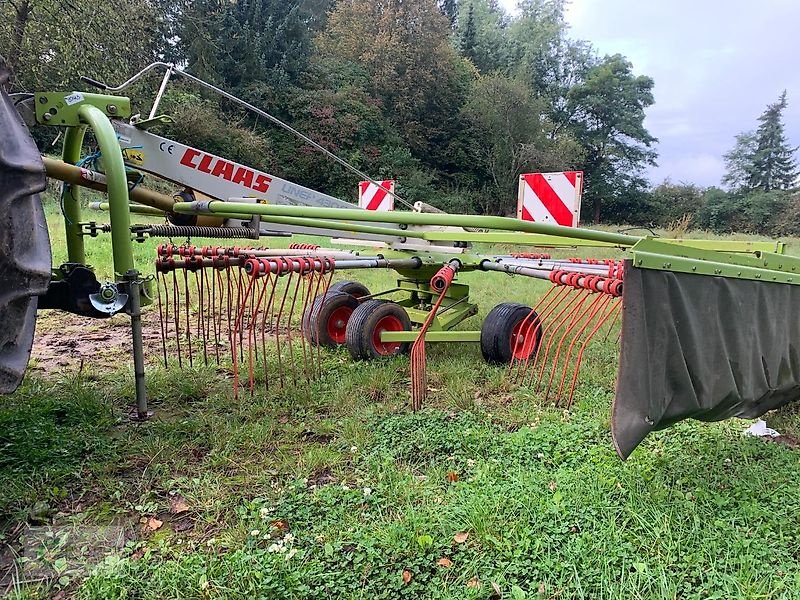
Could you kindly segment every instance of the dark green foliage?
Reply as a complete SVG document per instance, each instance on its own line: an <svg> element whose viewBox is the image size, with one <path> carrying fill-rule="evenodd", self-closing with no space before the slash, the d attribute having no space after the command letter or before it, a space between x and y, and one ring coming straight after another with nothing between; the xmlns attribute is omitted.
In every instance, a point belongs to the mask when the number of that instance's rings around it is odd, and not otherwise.
<svg viewBox="0 0 800 600"><path fill-rule="evenodd" d="M698 213L703 205L703 189L691 184L674 184L666 181L652 190L649 202L652 208L651 217L653 222L667 226L686 217L695 222Z"/></svg>
<svg viewBox="0 0 800 600"><path fill-rule="evenodd" d="M654 103L652 92L654 81L648 77L634 75L631 63L619 54L606 58L587 72L585 80L571 89L567 95L569 111L574 115L571 127L587 154L584 164L585 178L585 195L584 206L596 224L601 220L602 201L619 198L629 192L643 189L642 171L645 166L655 164L656 152L651 148L657 140L644 127L645 109Z"/></svg>
<svg viewBox="0 0 800 600"><path fill-rule="evenodd" d="M776 103L769 104L758 120L760 124L755 132L748 132L737 135L735 147L725 155L727 171L722 182L734 191L748 192L758 190L766 192L789 189L797 183L798 175L798 167L794 156L797 149L790 146L786 137L782 117L788 103L785 90Z"/></svg>
<svg viewBox="0 0 800 600"><path fill-rule="evenodd" d="M777 102L768 106L764 113L759 118L759 124L755 136L755 151L752 157L752 173L749 188L762 190L768 192L774 189L786 189L792 186L796 181L798 176L797 165L793 156L796 149L790 147L785 134L782 119L783 112L787 105L785 90Z"/></svg>
<svg viewBox="0 0 800 600"><path fill-rule="evenodd" d="M698 226L718 233L740 232L751 233L771 233L777 228L785 231L786 227L785 219L782 214L786 207L789 197L786 193L777 191L769 192L756 192L744 195L727 193L715 187L705 192L702 206L697 215ZM778 222L783 222L782 226L777 226Z"/></svg>

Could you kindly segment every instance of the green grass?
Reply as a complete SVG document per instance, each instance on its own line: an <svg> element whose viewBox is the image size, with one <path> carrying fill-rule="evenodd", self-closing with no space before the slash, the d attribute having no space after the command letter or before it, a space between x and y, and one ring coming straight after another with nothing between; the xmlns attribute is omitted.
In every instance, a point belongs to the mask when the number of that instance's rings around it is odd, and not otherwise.
<svg viewBox="0 0 800 600"><path fill-rule="evenodd" d="M146 376L156 417L144 424L131 424L126 417L132 398L132 376L126 355L114 369L85 367L82 372L30 376L18 393L0 400L0 513L7 542L21 521L53 523L60 527L120 526L130 533L126 546L93 566L78 565L64 580L9 588L17 597L46 597L62 589L79 598L490 598L496 585L504 598L800 598L800 468L797 452L784 445L743 437L741 420L712 424L688 422L650 436L626 463L613 452L608 423L613 390L615 342L597 343L584 368L574 407L566 411L545 403L540 395L508 385L503 370L483 364L477 348L467 345L431 346L428 359L430 392L424 412L410 414L408 358L354 365L344 351L325 353L325 375L306 389L233 396L230 381L211 368L164 370L153 356ZM519 278L471 273L458 279L471 284L482 315L501 300L533 303L546 287ZM102 277L111 274L108 239L88 240L91 260ZM56 263L63 259L63 237L52 202L48 207ZM786 409L769 423L792 434L800 423L796 409ZM392 284L392 273L370 272L356 277L375 290ZM151 261L154 242L136 248L143 265ZM143 523L152 517L164 522L154 531ZM173 514L176 498L188 509ZM453 536L469 533L462 543Z"/></svg>

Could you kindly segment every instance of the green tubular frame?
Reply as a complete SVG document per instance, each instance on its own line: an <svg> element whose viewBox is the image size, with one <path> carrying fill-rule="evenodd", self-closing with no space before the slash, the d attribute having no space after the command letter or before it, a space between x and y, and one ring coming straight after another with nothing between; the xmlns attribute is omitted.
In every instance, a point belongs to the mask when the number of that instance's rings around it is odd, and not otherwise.
<svg viewBox="0 0 800 600"><path fill-rule="evenodd" d="M640 238L623 234L591 230L576 229L554 225L530 222L504 217L431 213L395 212L377 212L358 209L347 209L268 205L231 202L212 201L201 203L175 203L174 208L175 212L190 213L198 212L198 207L202 204L203 212L215 214L236 213L255 214L265 217L263 221L281 223L277 219L292 218L306 220L318 228L322 225L329 228L332 221L379 222L407 225L471 227L540 234L601 242L627 247L634 245ZM412 233L408 231L399 232L395 229L382 228L378 226L382 233L390 232L394 236ZM424 237L424 232L413 232L416 237ZM346 227L351 227L351 223L345 223Z"/></svg>
<svg viewBox="0 0 800 600"><path fill-rule="evenodd" d="M68 104L64 93L35 93L37 119L41 124L62 125L67 126L62 157L65 163L75 164L80 160L83 141L88 127L92 129L102 154L106 179L111 228L113 262L116 281L123 281L127 273L135 269L130 228L129 196L127 179L122 153L109 116L130 116L130 104L128 98L95 94L82 94L82 99ZM80 203L81 199L80 187L64 184L63 208L68 256L69 262L85 264L86 258L81 226L82 218Z"/></svg>
<svg viewBox="0 0 800 600"><path fill-rule="evenodd" d="M369 222L386 222L404 225L476 227L558 238L566 243L572 240L596 242L631 249L634 267L792 284L800 284L800 259L784 255L785 246L781 243L742 243L752 251L758 248L753 254L736 254L731 251L742 249L734 241L718 245L730 251L717 251L715 241L666 241L649 237L637 237L616 233L564 227L501 217L402 212L374 212L361 210L268 205L213 201L206 203L175 203L175 211L186 213L204 212L222 214L233 211L260 215L265 222L284 222L303 221L314 227L355 227L342 221ZM378 226L377 229L397 235L398 231ZM515 240L515 234L503 234L506 240ZM406 232L425 236L424 231ZM450 236L461 237L462 233L454 234L448 232Z"/></svg>

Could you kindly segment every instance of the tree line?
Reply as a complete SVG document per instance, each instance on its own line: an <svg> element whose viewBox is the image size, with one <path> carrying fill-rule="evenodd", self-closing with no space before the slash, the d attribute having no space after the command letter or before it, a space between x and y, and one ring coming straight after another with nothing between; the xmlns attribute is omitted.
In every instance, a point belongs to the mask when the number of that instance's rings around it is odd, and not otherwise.
<svg viewBox="0 0 800 600"><path fill-rule="evenodd" d="M8 0L0 5L0 51L15 70L17 89L78 89L80 74L118 83L154 59L173 62L281 118L372 176L398 179L398 193L410 201L423 200L454 213L513 214L519 173L579 169L586 173L582 220L662 224L675 216L673 196L695 188L668 184L650 190L645 171L656 162L656 140L644 126L645 110L653 104L653 79L637 73L626 56L602 56L590 43L570 37L564 15L566 0L521 0L517 14L510 16L493 0L119 0L114 4L76 0ZM228 102L174 81L162 109L176 117L176 124L162 134L343 198L354 197L354 177L280 129L243 113ZM735 179L755 188L734 190L737 198L760 188L755 173L769 162L758 144L759 131L743 137L735 152L753 163ZM135 107L146 114L158 83L157 76L129 90ZM771 176L769 193L794 182ZM790 172L794 163L791 151L782 158ZM691 199L696 225L702 224ZM704 206L706 190L697 190Z"/></svg>

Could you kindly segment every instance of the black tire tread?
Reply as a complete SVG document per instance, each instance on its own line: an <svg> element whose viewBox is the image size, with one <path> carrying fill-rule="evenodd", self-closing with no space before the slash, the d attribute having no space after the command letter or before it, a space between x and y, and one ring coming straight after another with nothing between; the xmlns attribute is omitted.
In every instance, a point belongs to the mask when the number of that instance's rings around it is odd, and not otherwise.
<svg viewBox="0 0 800 600"><path fill-rule="evenodd" d="M405 309L397 303L383 300L366 300L353 313L347 327L346 334L346 345L351 355L354 360L367 360L385 357L376 352L372 344L372 333L378 321L385 316L393 314L402 320L406 330L411 331L411 322ZM400 347L398 354L406 353L411 344L403 343Z"/></svg>
<svg viewBox="0 0 800 600"><path fill-rule="evenodd" d="M304 335L311 344L325 347L334 348L340 346L328 336L327 331L323 326L327 321L331 312L340 306L348 305L355 311L359 305L358 300L351 295L344 292L329 292L326 294L318 295L308 307L304 313L302 321Z"/></svg>
<svg viewBox="0 0 800 600"><path fill-rule="evenodd" d="M342 280L331 284L328 290L329 293L336 292L343 292L351 295L357 298L370 295L370 290L363 284L359 282L350 280Z"/></svg>
<svg viewBox="0 0 800 600"><path fill-rule="evenodd" d="M526 318L531 313L532 307L519 303L500 303L489 312L481 327L480 344L482 356L486 362L494 364L506 364L510 362L513 354L510 341L514 326L521 320Z"/></svg>

